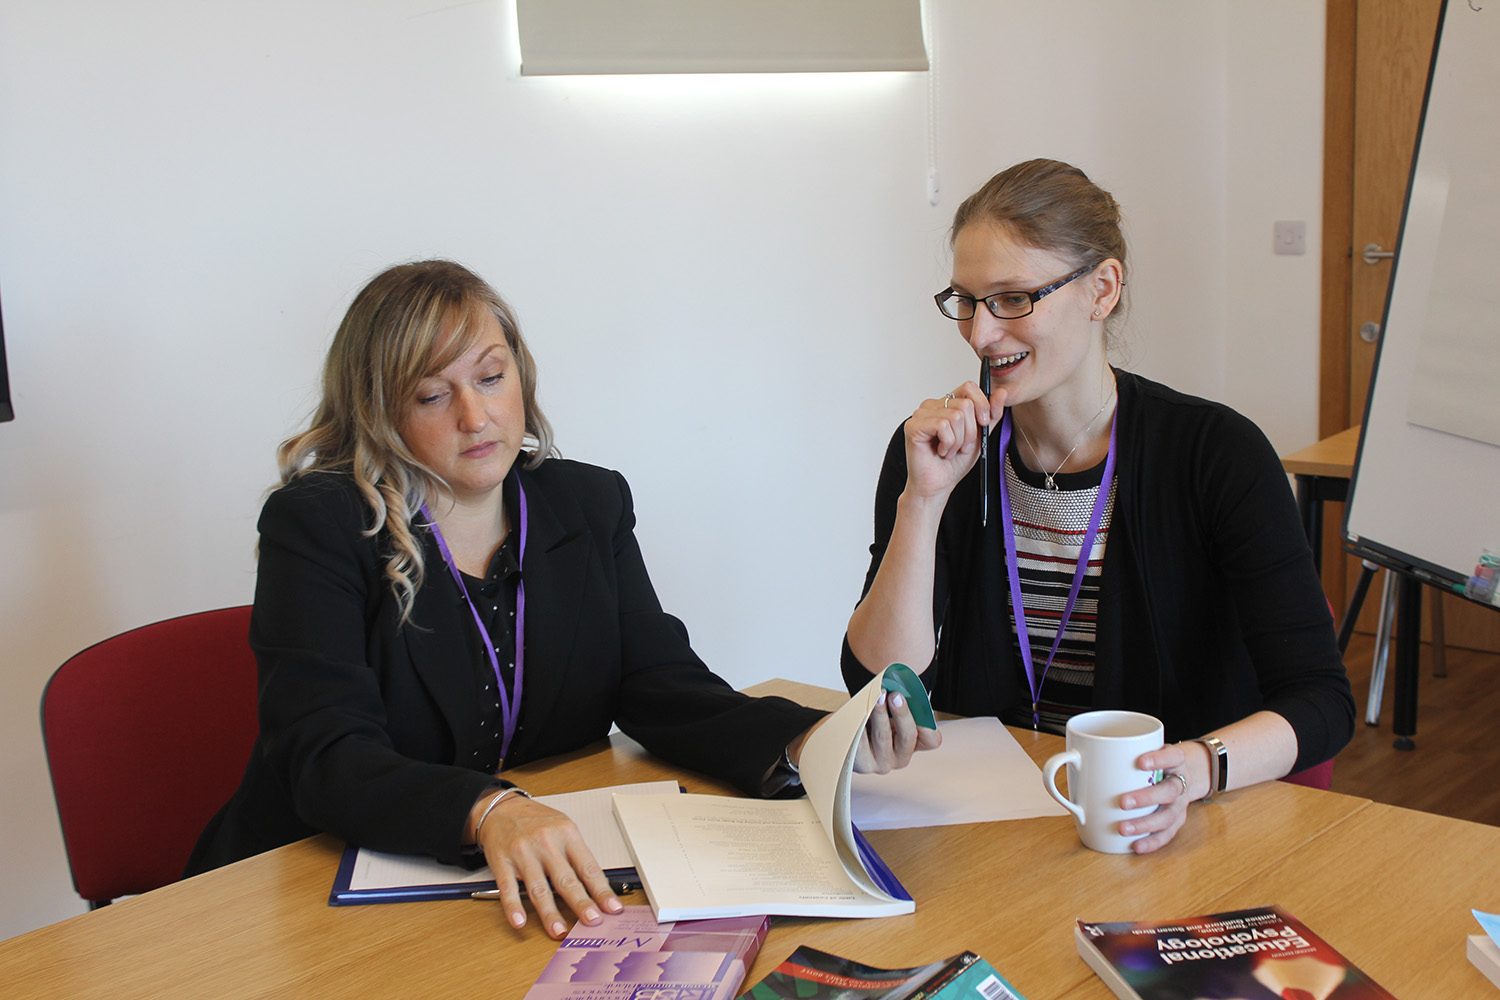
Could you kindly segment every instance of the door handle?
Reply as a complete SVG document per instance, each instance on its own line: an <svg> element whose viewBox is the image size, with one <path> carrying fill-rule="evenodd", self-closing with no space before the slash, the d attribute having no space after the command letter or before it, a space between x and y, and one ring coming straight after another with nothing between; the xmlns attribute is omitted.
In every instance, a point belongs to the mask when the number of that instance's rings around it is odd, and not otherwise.
<svg viewBox="0 0 1500 1000"><path fill-rule="evenodd" d="M1374 265L1383 259L1389 259L1394 257L1394 251L1384 251L1379 243L1368 243L1362 250L1361 258L1367 265Z"/></svg>

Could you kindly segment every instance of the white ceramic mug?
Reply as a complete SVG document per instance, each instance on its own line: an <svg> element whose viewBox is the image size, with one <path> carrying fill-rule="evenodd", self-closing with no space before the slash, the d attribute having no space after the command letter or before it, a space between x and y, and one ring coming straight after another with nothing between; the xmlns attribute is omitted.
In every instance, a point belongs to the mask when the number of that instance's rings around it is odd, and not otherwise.
<svg viewBox="0 0 1500 1000"><path fill-rule="evenodd" d="M1081 840L1089 848L1106 853L1129 853L1131 843L1145 834L1126 836L1119 833L1120 821L1149 814L1155 806L1129 810L1119 807L1120 796L1155 783L1160 773L1138 769L1137 758L1164 745L1164 725L1154 717L1130 711L1108 710L1087 712L1073 717L1066 726L1066 750L1049 758L1041 771L1047 792L1073 815ZM1066 797L1057 787L1056 773L1066 763L1069 793Z"/></svg>

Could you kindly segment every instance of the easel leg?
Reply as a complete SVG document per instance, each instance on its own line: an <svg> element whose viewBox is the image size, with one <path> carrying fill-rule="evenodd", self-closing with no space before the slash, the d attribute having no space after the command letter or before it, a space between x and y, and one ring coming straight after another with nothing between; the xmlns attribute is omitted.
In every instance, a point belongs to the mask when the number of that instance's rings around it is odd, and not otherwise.
<svg viewBox="0 0 1500 1000"><path fill-rule="evenodd" d="M1396 617L1396 573L1387 571L1383 587L1373 655L1371 677L1365 721L1369 725L1378 725L1388 662L1392 627ZM1366 563L1360 579L1365 580L1366 574L1373 574L1374 568ZM1352 620L1358 615L1356 610L1346 621L1346 626L1352 631ZM1366 590L1369 584L1365 581Z"/></svg>
<svg viewBox="0 0 1500 1000"><path fill-rule="evenodd" d="M1349 604L1341 623L1338 635L1338 647L1341 654L1345 652L1352 637L1364 601L1378 566L1368 561L1362 560L1361 571ZM1382 615L1384 612L1384 596L1382 602Z"/></svg>
<svg viewBox="0 0 1500 1000"><path fill-rule="evenodd" d="M1419 670L1422 584L1413 578L1401 574L1398 586L1398 614L1396 666L1395 701L1393 728L1396 735L1395 749L1410 750L1415 748L1414 739L1416 725Z"/></svg>
<svg viewBox="0 0 1500 1000"><path fill-rule="evenodd" d="M1435 587L1430 587L1430 609L1433 677L1447 677L1445 645L1444 608L1443 604L1444 598L1443 592Z"/></svg>

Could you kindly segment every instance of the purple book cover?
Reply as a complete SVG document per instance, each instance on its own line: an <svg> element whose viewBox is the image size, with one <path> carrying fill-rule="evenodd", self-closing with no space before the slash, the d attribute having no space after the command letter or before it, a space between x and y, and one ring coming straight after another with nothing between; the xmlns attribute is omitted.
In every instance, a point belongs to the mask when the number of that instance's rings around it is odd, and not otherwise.
<svg viewBox="0 0 1500 1000"><path fill-rule="evenodd" d="M759 916L657 923L648 906L629 906L619 915L606 914L598 925L575 924L526 996L527 1000L733 1000L769 929L769 917Z"/></svg>

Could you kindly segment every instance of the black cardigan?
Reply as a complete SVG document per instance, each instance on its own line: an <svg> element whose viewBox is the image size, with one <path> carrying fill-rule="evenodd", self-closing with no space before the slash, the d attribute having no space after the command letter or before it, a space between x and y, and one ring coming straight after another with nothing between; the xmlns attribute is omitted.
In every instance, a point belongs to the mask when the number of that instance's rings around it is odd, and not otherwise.
<svg viewBox="0 0 1500 1000"><path fill-rule="evenodd" d="M347 475L314 472L271 495L260 517L260 558L250 637L260 668L260 730L241 787L205 830L187 869L191 875L325 830L366 848L461 861L461 830L475 798L496 782L492 775L466 767L485 736L473 664L483 654L476 627L429 533L423 532L427 573L406 626L383 574L385 537L362 535L373 515ZM684 625L661 609L637 545L630 490L618 472L551 458L532 470L516 468L528 497L529 532L523 572L526 589L526 657L521 715L507 767L572 750L607 736L613 723L665 760L725 779L754 795L790 740L823 715L781 698L748 699L712 674L691 649Z"/></svg>
<svg viewBox="0 0 1500 1000"><path fill-rule="evenodd" d="M1169 742L1191 738L1265 709L1285 717L1298 737L1296 772L1334 756L1352 737L1355 709L1326 602L1279 458L1255 424L1224 405L1180 393L1130 373L1118 372L1117 492L1102 570L1093 706L1141 711L1162 719ZM939 639L932 663L923 674L935 707L967 715L996 715L1012 722L1030 718L1030 698L1021 668L1014 661L1001 519L993 515L981 531L978 465L952 491L937 538L934 623ZM875 498L875 539L864 591L871 586L893 529L897 500L906 485L904 434L898 427L888 449ZM853 655L845 638L842 661L845 682L853 691L871 675Z"/></svg>

